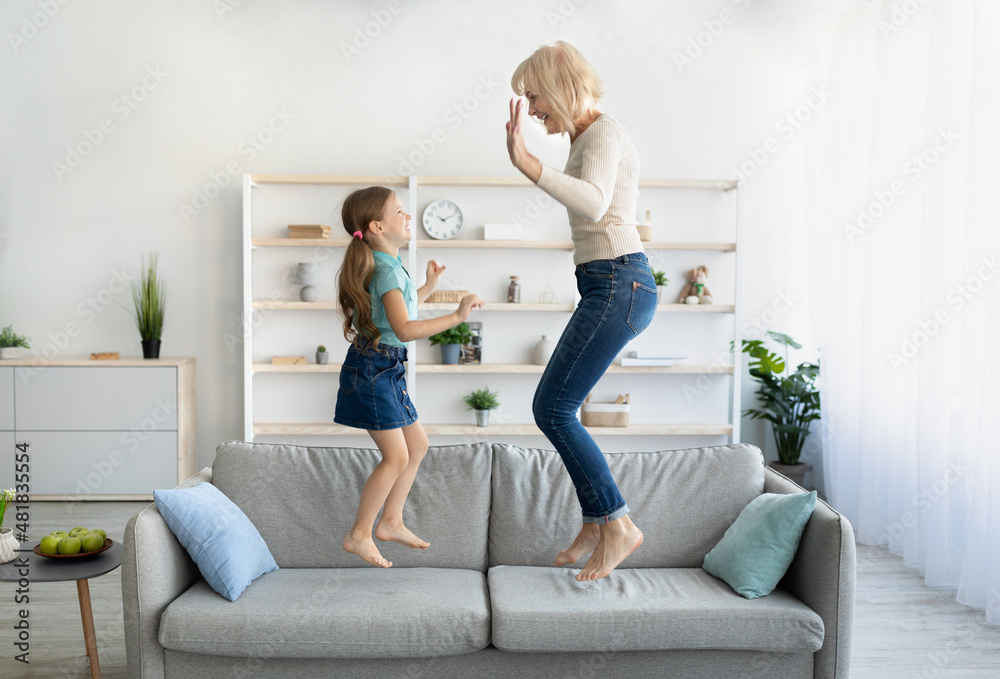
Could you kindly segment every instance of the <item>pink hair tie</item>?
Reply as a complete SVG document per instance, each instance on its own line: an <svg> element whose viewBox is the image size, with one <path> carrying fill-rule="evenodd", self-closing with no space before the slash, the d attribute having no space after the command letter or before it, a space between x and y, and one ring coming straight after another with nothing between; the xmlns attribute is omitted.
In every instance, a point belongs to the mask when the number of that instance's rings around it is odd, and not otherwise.
<svg viewBox="0 0 1000 679"><path fill-rule="evenodd" d="M353 237L356 237L363 240L363 235L361 231L356 231L353 233Z"/></svg>

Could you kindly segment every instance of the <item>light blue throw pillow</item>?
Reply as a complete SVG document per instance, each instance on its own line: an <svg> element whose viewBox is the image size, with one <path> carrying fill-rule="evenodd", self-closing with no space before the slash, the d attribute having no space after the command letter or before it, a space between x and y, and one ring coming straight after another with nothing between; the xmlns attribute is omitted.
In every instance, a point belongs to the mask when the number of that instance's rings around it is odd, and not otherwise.
<svg viewBox="0 0 1000 679"><path fill-rule="evenodd" d="M802 534L816 504L816 490L807 493L791 494L765 493L752 500L743 510L718 543L705 557L703 567L708 573L725 581L738 593L749 599L770 594L784 575L795 556Z"/></svg>
<svg viewBox="0 0 1000 679"><path fill-rule="evenodd" d="M213 590L231 601L235 601L250 584L261 575L279 568L259 532L249 519L230 499L211 483L203 482L192 487L166 490L154 490L154 501L161 515L170 529L198 566L201 573Z"/></svg>

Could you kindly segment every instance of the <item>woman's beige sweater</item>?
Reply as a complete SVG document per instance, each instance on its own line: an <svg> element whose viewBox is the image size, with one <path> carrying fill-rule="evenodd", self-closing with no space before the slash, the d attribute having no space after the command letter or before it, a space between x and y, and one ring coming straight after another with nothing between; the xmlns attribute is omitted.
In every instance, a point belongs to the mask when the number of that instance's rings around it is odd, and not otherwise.
<svg viewBox="0 0 1000 679"><path fill-rule="evenodd" d="M619 122L607 114L603 114L572 142L565 169L561 172L544 164L537 185L567 208L574 246L574 263L579 264L598 259L611 259L627 254L644 252L637 232L635 219L640 164L635 146Z"/></svg>

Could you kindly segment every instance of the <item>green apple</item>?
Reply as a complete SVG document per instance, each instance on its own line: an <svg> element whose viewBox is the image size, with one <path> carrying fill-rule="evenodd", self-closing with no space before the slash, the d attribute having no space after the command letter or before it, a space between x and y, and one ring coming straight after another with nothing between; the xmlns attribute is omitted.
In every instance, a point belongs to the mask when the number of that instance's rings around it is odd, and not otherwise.
<svg viewBox="0 0 1000 679"><path fill-rule="evenodd" d="M90 532L94 533L98 533L105 539L107 538L107 534L105 530L101 529L96 529Z"/></svg>
<svg viewBox="0 0 1000 679"><path fill-rule="evenodd" d="M82 548L82 552L91 552L100 549L104 546L104 538L98 533L94 532L90 532L83 537L81 541Z"/></svg>
<svg viewBox="0 0 1000 679"><path fill-rule="evenodd" d="M90 532L89 529L82 527L75 527L69 531L69 537L78 537L86 534Z"/></svg>
<svg viewBox="0 0 1000 679"><path fill-rule="evenodd" d="M54 554L58 553L58 545L62 538L58 536L50 535L43 537L40 543L40 552L44 554Z"/></svg>
<svg viewBox="0 0 1000 679"><path fill-rule="evenodd" d="M80 539L76 537L67 537L61 539L57 547L59 554L68 555L77 554L81 551L82 543Z"/></svg>
<svg viewBox="0 0 1000 679"><path fill-rule="evenodd" d="M64 531L56 531L50 534L51 535L56 536L62 538L69 537L68 533Z"/></svg>

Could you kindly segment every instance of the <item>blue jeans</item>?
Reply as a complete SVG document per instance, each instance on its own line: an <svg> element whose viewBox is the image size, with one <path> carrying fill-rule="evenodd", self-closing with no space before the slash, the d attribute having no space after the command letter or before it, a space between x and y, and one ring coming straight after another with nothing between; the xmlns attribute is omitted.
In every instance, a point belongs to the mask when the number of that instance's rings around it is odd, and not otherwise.
<svg viewBox="0 0 1000 679"><path fill-rule="evenodd" d="M605 523L625 515L629 510L614 481L602 452L575 415L588 394L627 343L648 327L656 312L657 296L655 283L649 263L643 253L634 253L610 260L595 260L576 267L577 285L581 299L561 337L543 374L533 400L533 412L536 423L559 453L574 483L582 510L584 523Z"/></svg>

